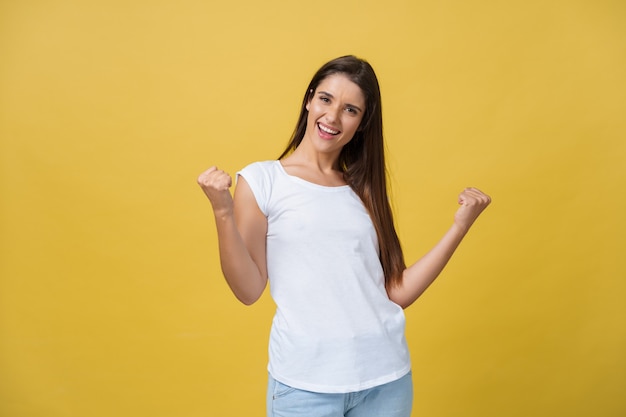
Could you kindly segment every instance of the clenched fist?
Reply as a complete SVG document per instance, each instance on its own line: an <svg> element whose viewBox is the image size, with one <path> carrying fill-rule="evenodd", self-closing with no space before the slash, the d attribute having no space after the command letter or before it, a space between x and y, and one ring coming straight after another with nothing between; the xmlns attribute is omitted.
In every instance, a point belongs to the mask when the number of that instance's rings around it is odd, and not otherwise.
<svg viewBox="0 0 626 417"><path fill-rule="evenodd" d="M458 202L461 206L457 211L455 215L455 223L464 230L470 229L469 228L486 207L490 204L492 198L475 188L467 188L459 195Z"/></svg>
<svg viewBox="0 0 626 417"><path fill-rule="evenodd" d="M197 182L211 202L215 215L223 215L232 213L233 207L233 199L230 193L229 189L232 185L232 179L228 173L213 166L198 176Z"/></svg>

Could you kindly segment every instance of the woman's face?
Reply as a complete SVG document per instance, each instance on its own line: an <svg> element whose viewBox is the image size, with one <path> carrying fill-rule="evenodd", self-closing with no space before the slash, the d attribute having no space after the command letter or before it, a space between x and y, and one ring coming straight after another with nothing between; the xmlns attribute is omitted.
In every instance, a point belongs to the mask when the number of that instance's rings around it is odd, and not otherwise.
<svg viewBox="0 0 626 417"><path fill-rule="evenodd" d="M305 137L318 151L334 153L338 156L342 148L352 139L360 124L365 110L366 102L362 91L359 86L340 72L329 76L322 81L312 95L306 106L308 113Z"/></svg>

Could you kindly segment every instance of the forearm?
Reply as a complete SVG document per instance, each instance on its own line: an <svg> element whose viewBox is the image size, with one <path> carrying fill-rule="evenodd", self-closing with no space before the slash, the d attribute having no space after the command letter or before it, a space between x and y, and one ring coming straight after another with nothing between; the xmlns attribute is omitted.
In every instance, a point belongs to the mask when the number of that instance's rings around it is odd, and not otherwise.
<svg viewBox="0 0 626 417"><path fill-rule="evenodd" d="M404 308L412 304L435 280L440 274L445 267L466 234L467 230L454 223L442 238L432 249L416 262L403 271L402 281L399 285L388 290L390 299Z"/></svg>
<svg viewBox="0 0 626 417"><path fill-rule="evenodd" d="M229 286L236 297L244 304L249 305L255 302L260 297L263 292L267 282L267 278L265 274L260 271L242 237L238 229L233 215L216 215L215 218L219 245L220 263L223 274Z"/></svg>

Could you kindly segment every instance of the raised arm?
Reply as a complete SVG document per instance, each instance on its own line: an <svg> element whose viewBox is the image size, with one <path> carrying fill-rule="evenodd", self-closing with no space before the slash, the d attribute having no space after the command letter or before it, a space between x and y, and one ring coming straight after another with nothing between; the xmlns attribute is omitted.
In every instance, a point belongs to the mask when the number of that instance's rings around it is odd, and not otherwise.
<svg viewBox="0 0 626 417"><path fill-rule="evenodd" d="M412 304L434 281L442 271L476 219L491 202L491 198L476 188L466 188L459 196L458 202L460 206L455 215L453 224L438 243L426 254L416 262L404 270L401 284L387 289L391 300L404 308Z"/></svg>
<svg viewBox="0 0 626 417"><path fill-rule="evenodd" d="M242 303L249 305L258 300L267 284L266 245L267 219L260 210L250 188L244 178L240 177L236 187L233 200L229 190L232 184L231 176L216 167L211 167L198 177L198 183L210 201L213 209L218 237L220 260L222 272L233 293Z"/></svg>

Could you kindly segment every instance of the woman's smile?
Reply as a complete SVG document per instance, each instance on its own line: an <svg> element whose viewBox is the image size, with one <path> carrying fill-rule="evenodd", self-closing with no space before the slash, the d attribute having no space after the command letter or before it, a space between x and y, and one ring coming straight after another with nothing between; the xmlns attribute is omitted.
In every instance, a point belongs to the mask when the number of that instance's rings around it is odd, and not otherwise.
<svg viewBox="0 0 626 417"><path fill-rule="evenodd" d="M322 122L318 122L317 127L318 125L318 132L319 136L323 139L333 139L333 138L341 133L341 131L330 127L321 123Z"/></svg>

